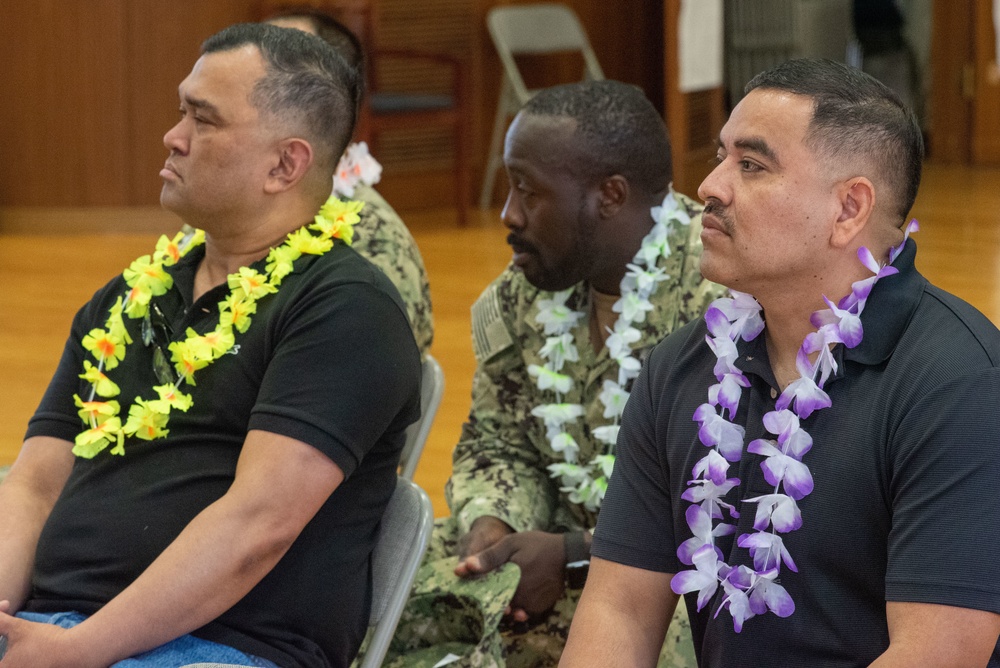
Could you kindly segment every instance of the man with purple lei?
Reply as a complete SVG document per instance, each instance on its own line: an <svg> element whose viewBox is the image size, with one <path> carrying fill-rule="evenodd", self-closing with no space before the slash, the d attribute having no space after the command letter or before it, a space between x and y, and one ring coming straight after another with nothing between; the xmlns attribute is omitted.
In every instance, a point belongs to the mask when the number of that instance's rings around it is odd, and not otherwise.
<svg viewBox="0 0 1000 668"><path fill-rule="evenodd" d="M703 320L680 329L657 346L634 386L621 423L614 469L593 541L590 573L562 660L566 666L652 666L680 595L685 597L700 666L1000 666L1000 585L992 572L1000 557L1000 496L991 493L1000 474L1000 426L994 418L1000 387L1000 332L971 306L929 284L914 268L916 222L906 223L920 180L923 142L914 116L887 87L857 70L831 61L798 60L780 65L753 78L720 135L716 168L698 190L704 202L702 273L733 292L713 304Z"/></svg>

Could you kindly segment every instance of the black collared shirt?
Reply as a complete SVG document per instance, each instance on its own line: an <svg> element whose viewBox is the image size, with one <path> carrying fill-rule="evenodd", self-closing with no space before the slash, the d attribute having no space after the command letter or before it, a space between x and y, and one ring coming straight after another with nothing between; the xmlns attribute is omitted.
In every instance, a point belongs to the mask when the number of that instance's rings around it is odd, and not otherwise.
<svg viewBox="0 0 1000 668"><path fill-rule="evenodd" d="M815 490L799 502L804 525L782 537L800 572L782 568L779 580L795 601L796 611L784 620L770 613L749 619L737 635L728 611L714 616L723 597L722 587L701 613L695 613L696 593L687 596L696 651L702 666L866 666L888 648L886 601L923 602L1000 612L1000 582L993 573L1000 560L1000 424L995 416L1000 394L1000 332L976 309L929 284L914 268L915 245L912 239L894 264L901 273L878 281L863 312L864 340L855 350L836 349L838 370L825 387L834 404L801 422L815 442L803 460L813 474ZM715 357L705 343L706 327L702 320L672 334L655 349L631 393L618 443L618 459L596 530L592 555L644 569L673 573L681 568L675 548L692 534L683 515L689 503L681 499L696 463L705 455L692 416L712 382ZM743 393L735 422L746 427L745 444L757 438L772 438L761 425L762 416L774 408L777 386L768 361L764 336L739 345L741 368L752 384ZM741 511L736 536L752 532L756 506L739 500L773 492L760 467L763 457L746 452L728 472L743 482L724 499ZM748 553L729 536L716 539L730 565L753 564Z"/></svg>
<svg viewBox="0 0 1000 668"><path fill-rule="evenodd" d="M395 487L396 467L406 428L419 414L419 356L399 295L385 276L351 249L338 244L326 255L301 257L276 293L260 299L249 331L236 334L236 346L211 365L195 373L196 386L181 386L195 401L187 412L171 411L168 437L150 442L127 438L124 457L102 452L92 459L78 459L39 541L28 610L47 612L74 610L91 615L139 576L199 512L224 494L232 483L246 433L253 428L287 436L317 447L340 467L346 477L272 571L236 605L193 634L287 666L348 666L366 632L371 591L370 558L381 515ZM126 289L120 276L107 285L77 314L61 363L29 427L27 436L46 435L72 441L82 427L71 396L84 396L90 386L79 378L85 353L80 341L93 327L103 327L110 307ZM173 340L184 340L187 327L204 335L219 322L218 303L228 295L227 286L217 286L192 303L194 275L204 250L198 247L171 269L176 289L154 299L173 331ZM142 344L139 320L124 319L134 341L121 365L107 373L121 387L122 421L135 396L155 400L152 350Z"/></svg>

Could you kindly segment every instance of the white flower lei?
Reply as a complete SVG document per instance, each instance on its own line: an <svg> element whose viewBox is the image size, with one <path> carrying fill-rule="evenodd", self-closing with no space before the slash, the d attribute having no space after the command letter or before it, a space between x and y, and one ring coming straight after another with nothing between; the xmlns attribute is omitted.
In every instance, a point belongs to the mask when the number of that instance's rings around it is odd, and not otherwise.
<svg viewBox="0 0 1000 668"><path fill-rule="evenodd" d="M670 278L663 269L656 266L658 259L670 256L669 235L673 222L690 225L690 217L671 190L660 205L651 209L654 225L643 241L620 284L621 297L612 307L619 315L606 342L609 353L619 366L617 381L605 380L599 398L605 408L602 416L613 422L592 430L594 438L607 446L606 452L585 463L579 461L579 446L567 430L568 425L585 414L584 405L562 403L562 397L572 389L573 379L561 371L565 362L576 362L580 357L571 331L586 314L569 309L565 303L574 288L553 294L552 298L539 301L540 310L536 318L547 337L539 355L547 362L543 365L529 365L528 370L539 390L555 392L555 403L537 405L530 414L543 420L550 445L565 461L547 466L552 477L560 480L562 490L573 503L582 503L589 511L596 511L601 505L615 461L613 450L619 430L619 420L629 395L626 385L639 374L640 362L632 353L631 346L641 338L641 332L632 324L645 322L646 314L654 308L650 298L660 283Z"/></svg>
<svg viewBox="0 0 1000 668"><path fill-rule="evenodd" d="M372 186L380 181L383 166L370 154L367 143L362 141L350 144L340 159L333 177L333 193L341 197L353 197L356 186L360 183L367 186Z"/></svg>

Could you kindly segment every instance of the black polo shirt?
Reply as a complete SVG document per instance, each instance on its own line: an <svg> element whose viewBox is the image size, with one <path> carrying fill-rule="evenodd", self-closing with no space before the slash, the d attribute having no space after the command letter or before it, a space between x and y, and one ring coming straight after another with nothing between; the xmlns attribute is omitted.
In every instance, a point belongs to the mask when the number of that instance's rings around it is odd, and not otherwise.
<svg viewBox="0 0 1000 668"><path fill-rule="evenodd" d="M901 273L877 282L863 314L864 340L854 349L835 348L838 370L825 387L834 404L801 421L815 443L803 460L813 474L816 489L800 502L803 527L782 536L800 572L782 568L779 580L795 601L795 612L784 620L770 613L748 620L738 635L727 610L713 618L724 595L722 587L700 613L695 613L696 592L686 596L696 649L701 666L867 666L889 646L885 601L936 603L1000 613L1000 581L994 575L1000 559L1000 423L995 416L1000 394L1000 332L975 308L929 284L914 268L915 244L911 239L894 264ZM674 573L681 568L675 548L692 535L683 515L689 503L681 499L696 462L707 454L691 415L706 399L716 359L705 342L706 326L699 320L668 337L654 351L635 384L623 417L616 465L598 522L592 553L601 558L654 571ZM778 388L769 364L763 335L739 346L739 365L751 383L742 396L735 422L746 427L745 445L757 438L770 438L760 420L774 406ZM751 532L756 506L739 500L774 492L759 467L764 458L744 451L743 459L729 469L742 483L725 498L741 512L736 535L716 539L729 565L752 564L748 550L736 547L734 537ZM996 651L989 666L1000 666Z"/></svg>
<svg viewBox="0 0 1000 668"><path fill-rule="evenodd" d="M102 452L92 459L79 459L41 534L27 610L42 612L73 610L92 615L138 577L200 511L224 494L231 485L246 433L254 428L298 439L324 452L347 476L273 570L235 606L193 634L287 666L348 666L367 628L371 592L370 557L381 515L393 491L404 430L419 414L420 359L399 295L385 276L351 249L339 243L326 255L301 257L276 293L260 299L249 331L236 334L236 346L210 366L195 373L196 385L180 388L193 396L194 404L187 412L171 411L168 437L153 442L127 438L124 457ZM59 367L29 427L27 436L46 435L72 441L82 427L72 396L76 392L86 399L89 386L79 378L85 353L80 341L93 327L103 327L110 307L126 288L120 276L99 291L77 315ZM196 248L171 269L176 288L154 300L172 326L173 340L183 340L188 327L200 333L211 331L219 321L218 303L229 294L225 285L214 288L192 304L194 274L205 250ZM152 350L141 343L140 320L124 319L133 339L123 363L107 374L120 386L123 422L134 397L155 398Z"/></svg>

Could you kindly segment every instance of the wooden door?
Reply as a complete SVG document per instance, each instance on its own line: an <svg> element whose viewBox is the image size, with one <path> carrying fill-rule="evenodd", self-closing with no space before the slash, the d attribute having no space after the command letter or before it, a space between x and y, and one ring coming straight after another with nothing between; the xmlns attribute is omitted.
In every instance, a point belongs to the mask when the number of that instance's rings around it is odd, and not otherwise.
<svg viewBox="0 0 1000 668"><path fill-rule="evenodd" d="M974 20L974 73L975 77L972 101L972 129L971 152L972 163L980 165L1000 165L1000 73L995 62L997 54L993 16L993 0L976 0Z"/></svg>
<svg viewBox="0 0 1000 668"><path fill-rule="evenodd" d="M681 92L679 82L678 29L681 0L667 0L664 5L664 49L665 115L671 142L673 169L673 182L675 190L697 199L697 189L703 179L710 173L717 150L717 139L725 120L723 87L685 93Z"/></svg>
<svg viewBox="0 0 1000 668"><path fill-rule="evenodd" d="M929 128L929 157L938 161L986 165L1000 165L1000 82L995 65L996 52L991 0L934 0L931 65L932 73Z"/></svg>

